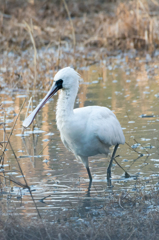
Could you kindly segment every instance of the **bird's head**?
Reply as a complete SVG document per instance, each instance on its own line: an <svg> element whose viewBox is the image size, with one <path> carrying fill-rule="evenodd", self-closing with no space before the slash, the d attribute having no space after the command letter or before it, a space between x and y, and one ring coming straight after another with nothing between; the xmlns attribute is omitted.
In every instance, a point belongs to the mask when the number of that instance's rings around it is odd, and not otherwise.
<svg viewBox="0 0 159 240"><path fill-rule="evenodd" d="M45 104L57 91L61 89L63 90L67 90L71 89L76 91L78 89L80 77L78 73L72 68L71 67L67 67L62 69L57 72L54 78L54 82L51 88L45 97L34 110L24 121L22 126L26 128L30 126L30 125L33 121L35 117L38 112Z"/></svg>
<svg viewBox="0 0 159 240"><path fill-rule="evenodd" d="M62 69L57 72L54 78L54 84L52 85L57 85L59 89L63 89L64 90L69 89L74 87L78 87L80 78L79 74L72 68L71 67L67 67Z"/></svg>

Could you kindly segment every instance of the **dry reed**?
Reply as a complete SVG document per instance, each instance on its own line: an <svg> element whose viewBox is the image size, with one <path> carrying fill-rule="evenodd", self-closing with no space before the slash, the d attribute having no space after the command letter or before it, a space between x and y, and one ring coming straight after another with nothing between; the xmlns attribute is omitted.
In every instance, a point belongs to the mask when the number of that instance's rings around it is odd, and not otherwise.
<svg viewBox="0 0 159 240"><path fill-rule="evenodd" d="M92 47L97 50L102 47L106 48L108 51L118 49L122 50L137 49L153 51L159 46L159 17L158 15L159 5L156 1L150 0L117 1L113 3L106 1L99 3L95 0L84 2L70 0L66 4L66 0L62 0L63 4L61 4L57 1L46 1L30 3L25 1L17 1L16 4L11 0L5 5L3 1L1 0L0 8L2 15L0 25L3 29L2 34L0 51L18 51L19 53L29 47L33 44L35 52L35 45L38 48L48 45L56 47L59 42L59 35L62 46L70 45L70 49L75 47L87 46L87 48ZM26 25L31 39L31 41L28 37L26 30ZM33 22L32 27L27 24L30 20ZM25 21L25 25L21 23ZM69 22L67 19L68 15Z"/></svg>
<svg viewBox="0 0 159 240"><path fill-rule="evenodd" d="M37 51L35 41L33 35L33 25L31 20L31 24L29 27L29 23L28 25L24 20L24 24L26 25L26 28L29 34L31 41L33 45L34 53L34 61L33 59L34 67L34 87L35 89L37 78Z"/></svg>
<svg viewBox="0 0 159 240"><path fill-rule="evenodd" d="M3 141L5 144L5 137L7 141L5 145L3 145L3 149L2 153L0 157L1 157L1 168L4 170L2 171L3 175L1 175L6 181L7 179L13 182L17 185L23 188L27 188L29 192L36 209L39 216L41 219L41 216L34 199L30 188L25 177L23 173L23 171L21 167L17 157L10 141L10 139L12 135L16 124L22 110L25 103L25 100L24 100L22 105L17 116L10 133L8 137L8 134L6 133L5 124L5 113L4 115L3 132L4 132L3 137ZM24 185L23 183L18 181L14 176L10 175L7 178L5 175L6 172L13 172L11 171L7 171L3 169L4 159L4 157L5 151L8 145L9 145L14 156L18 165L19 171L21 174L23 178L24 182Z"/></svg>

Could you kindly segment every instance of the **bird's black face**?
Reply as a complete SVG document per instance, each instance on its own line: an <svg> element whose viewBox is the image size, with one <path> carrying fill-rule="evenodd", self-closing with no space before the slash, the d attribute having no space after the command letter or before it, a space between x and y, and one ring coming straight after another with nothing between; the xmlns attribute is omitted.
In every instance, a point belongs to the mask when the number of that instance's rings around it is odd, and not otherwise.
<svg viewBox="0 0 159 240"><path fill-rule="evenodd" d="M61 78L59 81L58 79L55 83L55 85L56 85L58 89L62 89L63 87L63 80Z"/></svg>

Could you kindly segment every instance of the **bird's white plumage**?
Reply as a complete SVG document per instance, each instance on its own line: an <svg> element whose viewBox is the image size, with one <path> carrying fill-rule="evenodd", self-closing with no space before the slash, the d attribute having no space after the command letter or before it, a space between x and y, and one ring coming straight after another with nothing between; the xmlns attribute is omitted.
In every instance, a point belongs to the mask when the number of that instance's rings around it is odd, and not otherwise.
<svg viewBox="0 0 159 240"><path fill-rule="evenodd" d="M95 106L90 106L81 108L73 109L76 96L78 91L79 81L79 76L76 71L68 67L61 70L55 75L55 81L59 79L63 79L63 89L62 89L58 100L57 107L56 117L58 129L59 129L62 141L67 148L74 153L76 157L82 160L86 167L88 166L88 157L103 153L107 155L109 152L109 147L113 145L125 143L125 138L120 124L115 115L112 111L105 107Z"/></svg>

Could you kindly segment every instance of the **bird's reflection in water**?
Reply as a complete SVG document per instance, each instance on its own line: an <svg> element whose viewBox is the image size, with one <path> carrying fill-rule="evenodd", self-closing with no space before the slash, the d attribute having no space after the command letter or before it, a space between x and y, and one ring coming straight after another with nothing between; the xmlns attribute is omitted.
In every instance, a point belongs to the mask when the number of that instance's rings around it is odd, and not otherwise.
<svg viewBox="0 0 159 240"><path fill-rule="evenodd" d="M85 218L87 214L90 210L91 206L91 201L92 203L91 199L90 188L89 186L86 192L86 193L83 198L82 203L79 207L78 210L79 215L81 218Z"/></svg>

